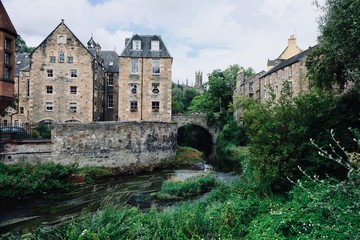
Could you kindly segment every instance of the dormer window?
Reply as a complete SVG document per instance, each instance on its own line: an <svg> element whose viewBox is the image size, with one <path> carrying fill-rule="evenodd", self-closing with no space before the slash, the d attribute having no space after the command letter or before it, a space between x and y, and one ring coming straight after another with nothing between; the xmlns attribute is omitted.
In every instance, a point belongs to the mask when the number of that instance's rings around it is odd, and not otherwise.
<svg viewBox="0 0 360 240"><path fill-rule="evenodd" d="M155 40L151 41L151 50L154 51L159 51L160 49L160 45L158 40Z"/></svg>
<svg viewBox="0 0 360 240"><path fill-rule="evenodd" d="M141 41L139 40L135 40L131 41L133 42L133 50L141 50Z"/></svg>

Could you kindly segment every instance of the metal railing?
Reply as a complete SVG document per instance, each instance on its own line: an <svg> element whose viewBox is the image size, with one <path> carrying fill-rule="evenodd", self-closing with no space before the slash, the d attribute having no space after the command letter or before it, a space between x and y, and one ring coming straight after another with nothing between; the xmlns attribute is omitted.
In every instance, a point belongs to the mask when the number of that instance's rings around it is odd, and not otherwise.
<svg viewBox="0 0 360 240"><path fill-rule="evenodd" d="M16 141L42 139L51 139L51 127L46 126L42 124L34 124L24 123L22 124L16 124L12 125L6 124L0 124L0 141L4 142L9 141Z"/></svg>

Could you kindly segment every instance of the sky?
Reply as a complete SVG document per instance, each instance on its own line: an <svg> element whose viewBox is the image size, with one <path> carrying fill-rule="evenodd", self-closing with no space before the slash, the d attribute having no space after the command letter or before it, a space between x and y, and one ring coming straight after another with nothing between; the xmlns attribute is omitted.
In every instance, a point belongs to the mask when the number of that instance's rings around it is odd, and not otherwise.
<svg viewBox="0 0 360 240"><path fill-rule="evenodd" d="M295 34L298 46L303 50L315 45L319 34L317 21L320 13L313 4L313 0L155 0L19 0L2 0L5 7L18 33L25 41L28 46L37 47L59 24L63 18L65 23L85 46L92 35L94 40L101 45L102 50L114 50L120 55L124 47L126 37L130 37L134 34L153 35L161 35L164 42L173 59L172 82L186 83L187 78L190 86L194 83L195 71L203 71L203 82L207 82L207 77L213 70L218 69L224 70L235 63L245 68L251 67L257 72L266 69L267 59L276 59L286 47L289 36Z"/></svg>

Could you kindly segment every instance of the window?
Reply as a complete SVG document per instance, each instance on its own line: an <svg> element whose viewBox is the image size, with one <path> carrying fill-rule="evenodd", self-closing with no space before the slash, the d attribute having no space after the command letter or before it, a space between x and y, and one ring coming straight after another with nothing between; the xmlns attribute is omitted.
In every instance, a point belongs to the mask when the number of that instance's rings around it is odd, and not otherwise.
<svg viewBox="0 0 360 240"><path fill-rule="evenodd" d="M45 102L45 111L50 112L54 111L53 110L53 106L54 108L53 103L54 102Z"/></svg>
<svg viewBox="0 0 360 240"><path fill-rule="evenodd" d="M20 124L19 120L14 120L14 127L19 127L20 125Z"/></svg>
<svg viewBox="0 0 360 240"><path fill-rule="evenodd" d="M20 107L19 110L20 115L24 115L24 107Z"/></svg>
<svg viewBox="0 0 360 240"><path fill-rule="evenodd" d="M114 82L114 76L111 72L108 76L108 86L113 86Z"/></svg>
<svg viewBox="0 0 360 240"><path fill-rule="evenodd" d="M137 112L138 110L138 102L136 101L131 101L130 104L130 111L133 112Z"/></svg>
<svg viewBox="0 0 360 240"><path fill-rule="evenodd" d="M70 69L70 76L73 78L77 77L77 69Z"/></svg>
<svg viewBox="0 0 360 240"><path fill-rule="evenodd" d="M292 81L287 82L289 83L289 90L291 94L293 92L293 88Z"/></svg>
<svg viewBox="0 0 360 240"><path fill-rule="evenodd" d="M160 50L159 45L159 41L158 40L154 41L156 40L152 41L151 42L151 50L154 51L159 51Z"/></svg>
<svg viewBox="0 0 360 240"><path fill-rule="evenodd" d="M281 77L284 81L285 77L285 72L283 68L281 71Z"/></svg>
<svg viewBox="0 0 360 240"><path fill-rule="evenodd" d="M65 56L63 55L65 55L63 51L61 49L58 53L59 57L59 62L62 62L60 63L64 62L64 60Z"/></svg>
<svg viewBox="0 0 360 240"><path fill-rule="evenodd" d="M133 58L132 60L131 58L131 73L134 74L138 74L138 60L137 58Z"/></svg>
<svg viewBox="0 0 360 240"><path fill-rule="evenodd" d="M11 68L9 67L5 67L4 70L4 78L5 80L9 80L10 78L10 74Z"/></svg>
<svg viewBox="0 0 360 240"><path fill-rule="evenodd" d="M52 94L53 92L53 86L46 86L46 94Z"/></svg>
<svg viewBox="0 0 360 240"><path fill-rule="evenodd" d="M9 52L5 52L5 64L10 65L11 55Z"/></svg>
<svg viewBox="0 0 360 240"><path fill-rule="evenodd" d="M159 93L159 83L153 83L152 86L152 93L157 94Z"/></svg>
<svg viewBox="0 0 360 240"><path fill-rule="evenodd" d="M155 74L160 74L160 60L153 60L152 63L152 73Z"/></svg>
<svg viewBox="0 0 360 240"><path fill-rule="evenodd" d="M73 63L74 59L72 55L71 57L70 53L67 58L67 62L69 63Z"/></svg>
<svg viewBox="0 0 360 240"><path fill-rule="evenodd" d="M132 94L136 94L137 92L137 84L130 84L130 90Z"/></svg>
<svg viewBox="0 0 360 240"><path fill-rule="evenodd" d="M292 70L292 66L289 66L289 77L292 77L292 73L293 75Z"/></svg>
<svg viewBox="0 0 360 240"><path fill-rule="evenodd" d="M69 112L74 113L78 112L77 111L77 103L75 102L69 102Z"/></svg>
<svg viewBox="0 0 360 240"><path fill-rule="evenodd" d="M53 69L47 69L47 76L48 78L52 78L53 76Z"/></svg>
<svg viewBox="0 0 360 240"><path fill-rule="evenodd" d="M50 61L51 63L55 63L56 61L56 56L50 56Z"/></svg>
<svg viewBox="0 0 360 240"><path fill-rule="evenodd" d="M253 92L253 82L250 82L249 85L249 92Z"/></svg>
<svg viewBox="0 0 360 240"><path fill-rule="evenodd" d="M26 97L30 97L30 79L26 79Z"/></svg>
<svg viewBox="0 0 360 240"><path fill-rule="evenodd" d="M139 40L135 40L131 41L133 42L133 50L141 50L141 41Z"/></svg>
<svg viewBox="0 0 360 240"><path fill-rule="evenodd" d="M70 86L70 94L77 94L77 86Z"/></svg>
<svg viewBox="0 0 360 240"><path fill-rule="evenodd" d="M7 38L5 38L5 46L4 46L6 51L10 51L11 49L11 40Z"/></svg>
<svg viewBox="0 0 360 240"><path fill-rule="evenodd" d="M108 108L113 108L113 95L108 95Z"/></svg>
<svg viewBox="0 0 360 240"><path fill-rule="evenodd" d="M152 112L159 112L159 108L160 104L158 101L153 101L152 104Z"/></svg>

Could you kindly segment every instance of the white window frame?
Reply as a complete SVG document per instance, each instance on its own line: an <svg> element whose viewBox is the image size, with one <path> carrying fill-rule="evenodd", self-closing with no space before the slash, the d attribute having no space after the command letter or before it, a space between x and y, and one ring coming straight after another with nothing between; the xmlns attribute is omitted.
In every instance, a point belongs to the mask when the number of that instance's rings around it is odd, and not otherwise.
<svg viewBox="0 0 360 240"><path fill-rule="evenodd" d="M160 60L158 59L153 59L152 62L152 74L155 75L160 75L161 70L160 69Z"/></svg>
<svg viewBox="0 0 360 240"><path fill-rule="evenodd" d="M113 73L109 73L108 78L108 86L113 86L114 84L114 74Z"/></svg>
<svg viewBox="0 0 360 240"><path fill-rule="evenodd" d="M51 101L47 102L45 102L45 111L48 112L53 112L54 107L54 103Z"/></svg>
<svg viewBox="0 0 360 240"><path fill-rule="evenodd" d="M70 69L70 77L73 78L77 78L78 76L78 74L77 69L73 68L75 69Z"/></svg>
<svg viewBox="0 0 360 240"><path fill-rule="evenodd" d="M141 40L133 40L132 43L133 43L133 47L132 50L140 51L141 49Z"/></svg>
<svg viewBox="0 0 360 240"><path fill-rule="evenodd" d="M77 102L69 102L69 112L72 113L76 113L78 109L77 108Z"/></svg>
<svg viewBox="0 0 360 240"><path fill-rule="evenodd" d="M47 78L53 78L54 76L54 70L52 69L47 69L47 73L46 74Z"/></svg>
<svg viewBox="0 0 360 240"><path fill-rule="evenodd" d="M160 51L160 41L158 40L152 40L151 43L151 51Z"/></svg>
<svg viewBox="0 0 360 240"><path fill-rule="evenodd" d="M131 74L138 74L139 72L139 59L137 58L132 58L131 61Z"/></svg>
<svg viewBox="0 0 360 240"><path fill-rule="evenodd" d="M114 103L113 99L114 101L113 95L108 95L108 107L109 109L113 109L114 107Z"/></svg>

